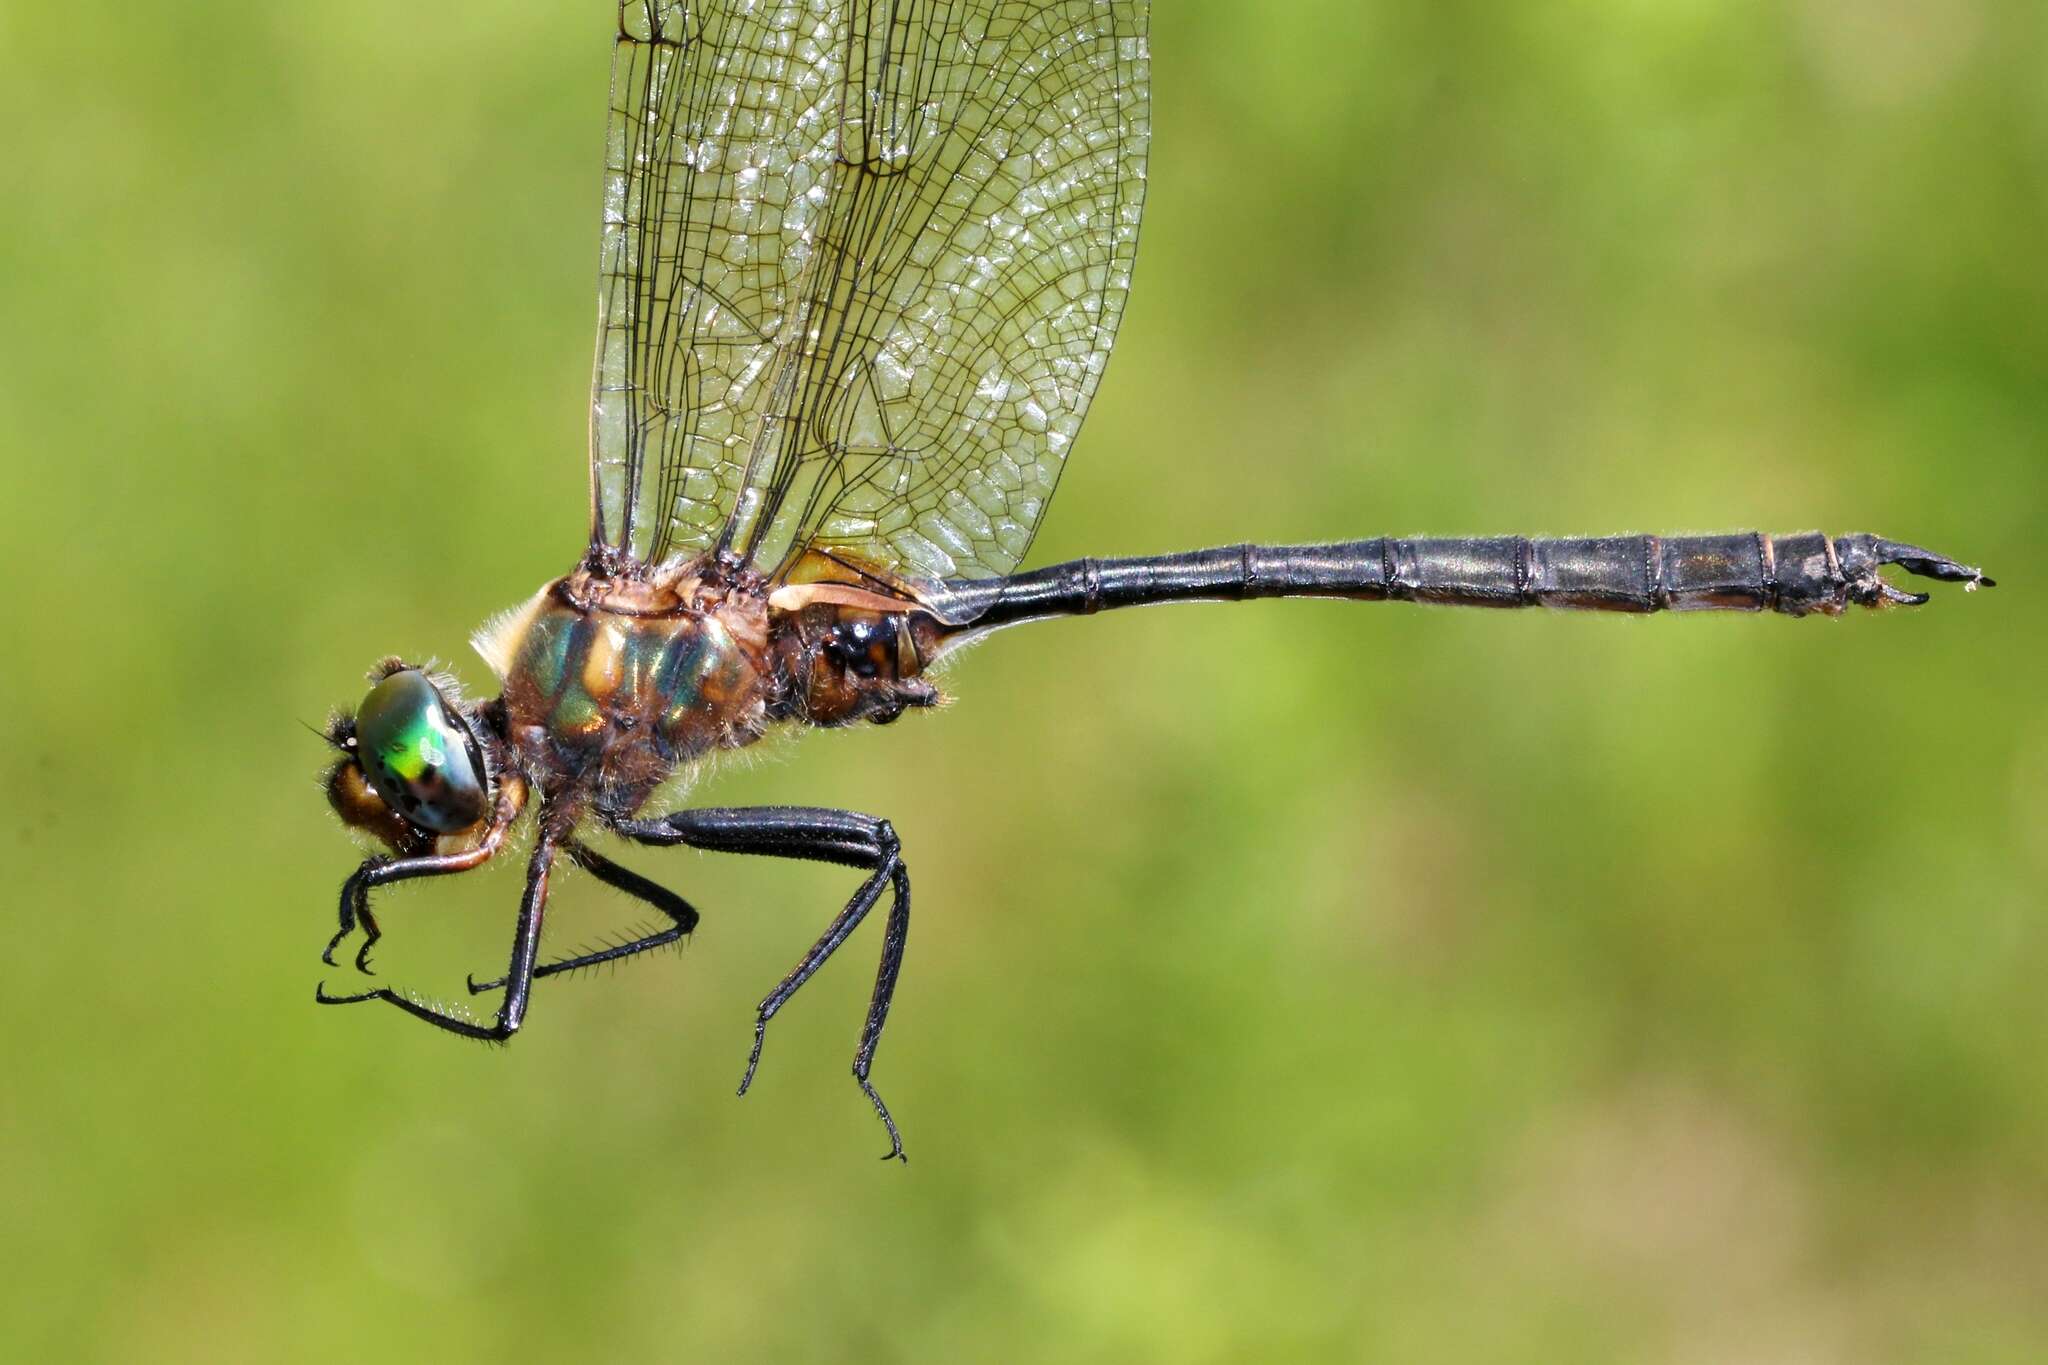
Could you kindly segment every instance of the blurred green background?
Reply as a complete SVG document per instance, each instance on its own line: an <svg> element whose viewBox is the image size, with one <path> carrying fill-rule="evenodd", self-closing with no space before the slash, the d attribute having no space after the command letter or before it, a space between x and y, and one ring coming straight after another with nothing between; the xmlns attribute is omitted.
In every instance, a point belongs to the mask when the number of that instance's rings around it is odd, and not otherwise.
<svg viewBox="0 0 2048 1365"><path fill-rule="evenodd" d="M520 1358L1940 1362L2048 1359L2048 756L2040 533L2048 491L2048 10L2033 0L1592 0L1163 5L1152 26L1156 140L1144 249L1117 357L1033 559L1374 533L1869 528L1986 563L2007 588L1884 618L1631 620L1305 604L1185 608L1005 633L952 670L957 707L882 731L818 736L717 776L704 801L840 803L893 818L919 893L909 963L875 1078L903 1123L912 1163L899 1170L846 1071L871 977L875 925L778 1020L754 1094L734 1100L753 1007L851 889L846 873L676 853L631 855L707 912L687 950L596 980L545 984L515 1048L467 1047L385 1009L315 1010L310 998L351 849L319 798L317 723L382 653L437 654L480 681L466 632L567 566L577 551L608 3L196 3L0 9L0 489L8 554L0 786L11 814L0 981L0 1354L12 1359ZM442 992L503 957L517 871L389 896L386 977ZM556 948L629 922L617 897L578 877L557 894Z"/></svg>

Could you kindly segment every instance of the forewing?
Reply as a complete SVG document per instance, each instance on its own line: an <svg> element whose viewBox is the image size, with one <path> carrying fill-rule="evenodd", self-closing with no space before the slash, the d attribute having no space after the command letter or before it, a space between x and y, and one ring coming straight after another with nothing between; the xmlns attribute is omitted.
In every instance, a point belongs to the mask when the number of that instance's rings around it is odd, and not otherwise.
<svg viewBox="0 0 2048 1365"><path fill-rule="evenodd" d="M766 367L798 263L781 257L780 245L806 229L801 215L828 155L837 99L814 39L800 41L806 14L768 9L620 0L613 62L603 192L598 328L591 417L592 541L648 559L710 543L738 498L748 378Z"/></svg>
<svg viewBox="0 0 2048 1365"><path fill-rule="evenodd" d="M904 577L941 578L1009 572L1024 556L1105 364L1127 292L1142 200L1147 123L1144 5L1138 0L939 4L626 5L614 74L593 438L594 538L652 560L720 545L770 567L809 547L837 550Z"/></svg>

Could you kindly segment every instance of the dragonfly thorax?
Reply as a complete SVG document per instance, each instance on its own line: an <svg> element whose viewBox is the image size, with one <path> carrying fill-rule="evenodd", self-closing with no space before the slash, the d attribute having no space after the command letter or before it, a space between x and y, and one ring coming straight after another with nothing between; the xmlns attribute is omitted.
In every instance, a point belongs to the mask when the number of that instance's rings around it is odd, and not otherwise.
<svg viewBox="0 0 2048 1365"><path fill-rule="evenodd" d="M749 744L766 729L775 681L768 648L766 599L749 585L725 586L684 574L633 580L606 579L583 570L555 582L478 644L503 671L504 736L519 765L550 801L629 814L680 765L716 750Z"/></svg>
<svg viewBox="0 0 2048 1365"><path fill-rule="evenodd" d="M709 753L749 745L779 720L823 726L894 720L907 707L933 705L939 694L921 674L930 646L919 641L934 625L912 606L867 593L813 586L773 600L755 577L721 570L707 559L637 576L610 576L587 566L554 583L477 642L503 676L503 734L517 764L547 800L619 815L633 811L677 768Z"/></svg>

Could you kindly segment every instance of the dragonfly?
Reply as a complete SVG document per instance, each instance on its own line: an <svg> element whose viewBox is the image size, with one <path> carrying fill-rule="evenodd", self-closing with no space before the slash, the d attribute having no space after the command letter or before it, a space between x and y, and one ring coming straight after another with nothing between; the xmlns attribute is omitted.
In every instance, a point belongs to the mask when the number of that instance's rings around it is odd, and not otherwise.
<svg viewBox="0 0 2048 1365"><path fill-rule="evenodd" d="M589 541L572 568L473 637L500 690L480 700L432 665L384 659L362 704L329 720L328 800L346 825L376 848L344 882L326 964L359 932L353 968L370 977L377 888L484 868L527 821L532 832L507 969L468 988L496 1003L488 1019L387 986L315 991L321 1005L384 1002L447 1032L502 1043L524 1024L535 982L676 944L700 922L689 900L594 848L589 838L842 865L861 881L799 962L760 1002L740 1094L753 1082L769 1023L885 900L880 961L851 1071L902 1159L902 1134L870 1078L906 954L912 889L900 836L888 820L850 810L791 806L659 808L658 796L707 758L790 728L886 724L941 700L933 673L960 647L1014 624L1171 602L1296 597L1633 612L1734 610L1803 616L1925 603L1886 579L1885 567L1974 589L1992 584L1978 568L1874 534L1379 538L1315 545L1256 544L1022 568L1107 364L1131 284L1146 184L1149 65L1145 0L627 0L617 5L603 180L597 338L590 396ZM658 929L599 949L543 961L541 934L552 872L564 859L658 914Z"/></svg>

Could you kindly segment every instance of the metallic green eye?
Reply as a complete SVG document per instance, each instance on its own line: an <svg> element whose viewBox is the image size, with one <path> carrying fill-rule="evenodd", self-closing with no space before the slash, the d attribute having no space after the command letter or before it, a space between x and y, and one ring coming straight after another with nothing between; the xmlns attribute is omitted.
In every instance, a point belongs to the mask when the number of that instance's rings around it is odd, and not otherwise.
<svg viewBox="0 0 2048 1365"><path fill-rule="evenodd" d="M371 689L356 717L357 752L365 774L374 790L390 807L416 826L442 834L470 828L483 818L487 805L484 767L472 737L427 676L415 668L392 673Z"/></svg>

